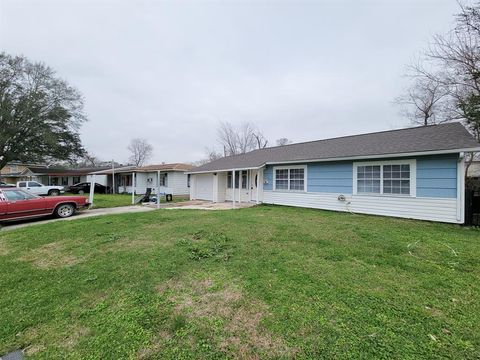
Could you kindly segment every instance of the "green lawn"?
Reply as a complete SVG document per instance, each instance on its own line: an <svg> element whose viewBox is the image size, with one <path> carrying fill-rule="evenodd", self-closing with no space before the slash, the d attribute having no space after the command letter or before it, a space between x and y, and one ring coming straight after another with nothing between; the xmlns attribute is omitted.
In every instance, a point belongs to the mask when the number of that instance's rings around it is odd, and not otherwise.
<svg viewBox="0 0 480 360"><path fill-rule="evenodd" d="M94 194L94 208L106 208L132 205L132 196L128 194ZM188 200L188 196L173 196L173 202L177 202L184 201ZM165 203L165 196L161 196L161 203ZM75 195L67 193L64 195ZM88 195L84 195L84 196L88 197Z"/></svg>
<svg viewBox="0 0 480 360"><path fill-rule="evenodd" d="M162 359L279 358L404 359L435 358L478 359L480 355L480 230L451 225L285 207L261 206L254 208L225 211L163 210L51 223L0 233L0 354L22 347L34 359L112 359L129 358Z"/></svg>

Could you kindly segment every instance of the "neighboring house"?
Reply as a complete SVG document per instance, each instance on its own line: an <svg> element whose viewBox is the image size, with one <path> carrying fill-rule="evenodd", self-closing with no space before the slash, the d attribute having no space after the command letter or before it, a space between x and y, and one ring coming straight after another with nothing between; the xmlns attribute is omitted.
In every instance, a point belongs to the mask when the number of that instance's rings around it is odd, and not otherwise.
<svg viewBox="0 0 480 360"><path fill-rule="evenodd" d="M480 151L480 146L459 122L433 126L410 128L307 142L257 150L244 154L222 158L193 169L191 173L190 198L216 202L233 201L264 203L410 218L456 223L464 223L464 152Z"/></svg>
<svg viewBox="0 0 480 360"><path fill-rule="evenodd" d="M7 183L15 184L19 181L25 181L32 180L37 181L45 185L52 185L69 186L78 183L87 181L87 174L95 170L106 169L104 168L80 168L76 169L54 168L40 165L30 164L8 163L1 171L1 179ZM99 176L96 180L96 182L103 183L106 176L103 177Z"/></svg>
<svg viewBox="0 0 480 360"><path fill-rule="evenodd" d="M480 178L480 161L473 161L470 165L468 169L467 176L473 178Z"/></svg>
<svg viewBox="0 0 480 360"><path fill-rule="evenodd" d="M189 186L189 175L185 174L186 171L191 170L193 166L187 164L175 163L167 164L152 165L140 167L130 166L123 167L94 172L88 174L98 176L100 175L107 176L107 184L111 187L115 186L115 193L132 193L133 190L136 194L145 194L147 188L151 188L154 194L157 192L158 184L158 176L160 176L160 193L176 195L187 195L190 193Z"/></svg>

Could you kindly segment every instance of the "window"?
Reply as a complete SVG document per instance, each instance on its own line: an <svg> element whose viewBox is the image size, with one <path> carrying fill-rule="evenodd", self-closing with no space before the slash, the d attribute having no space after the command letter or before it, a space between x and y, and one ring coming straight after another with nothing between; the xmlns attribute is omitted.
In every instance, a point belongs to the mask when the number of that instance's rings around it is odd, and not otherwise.
<svg viewBox="0 0 480 360"><path fill-rule="evenodd" d="M415 160L401 160L381 163L377 162L358 164L354 164L354 194L360 194L396 195L416 196L415 190L416 166Z"/></svg>
<svg viewBox="0 0 480 360"><path fill-rule="evenodd" d="M20 187L26 187L26 182L19 182L18 185Z"/></svg>
<svg viewBox="0 0 480 360"><path fill-rule="evenodd" d="M244 171L241 171L242 185L242 189L247 189L248 181L248 173L246 170L242 170ZM231 189L232 187L232 173L231 171L227 173L227 188ZM240 178L240 171L235 171L235 188L237 189L239 188Z"/></svg>
<svg viewBox="0 0 480 360"><path fill-rule="evenodd" d="M167 175L169 174L165 173L160 173L160 186L162 186L166 187L168 182L167 181Z"/></svg>
<svg viewBox="0 0 480 360"><path fill-rule="evenodd" d="M275 169L275 179L274 183L275 187L274 190L300 191L305 191L305 167L293 167L289 168L279 168Z"/></svg>
<svg viewBox="0 0 480 360"><path fill-rule="evenodd" d="M5 197L8 201L15 201L33 199L37 197L34 195L21 190L8 190L3 192Z"/></svg>
<svg viewBox="0 0 480 360"><path fill-rule="evenodd" d="M68 184L68 177L61 177L61 185L63 186L67 186Z"/></svg>
<svg viewBox="0 0 480 360"><path fill-rule="evenodd" d="M383 193L388 194L399 194L410 195L410 164L404 164L402 165L383 165Z"/></svg>
<svg viewBox="0 0 480 360"><path fill-rule="evenodd" d="M357 171L357 193L380 193L380 185L381 181L380 170L381 166L358 166Z"/></svg>
<svg viewBox="0 0 480 360"><path fill-rule="evenodd" d="M10 165L10 172L14 173L17 172L18 172L18 166L16 165Z"/></svg>
<svg viewBox="0 0 480 360"><path fill-rule="evenodd" d="M37 182L32 182L32 181L28 183L28 186L31 187L42 187L43 185Z"/></svg>
<svg viewBox="0 0 480 360"><path fill-rule="evenodd" d="M74 177L73 178L73 184L77 184L80 183L81 179L80 177L76 176Z"/></svg>

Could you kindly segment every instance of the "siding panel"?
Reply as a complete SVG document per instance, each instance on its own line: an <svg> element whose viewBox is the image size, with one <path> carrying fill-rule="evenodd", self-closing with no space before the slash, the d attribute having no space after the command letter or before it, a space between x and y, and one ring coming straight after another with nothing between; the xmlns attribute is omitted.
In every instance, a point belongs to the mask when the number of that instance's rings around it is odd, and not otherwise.
<svg viewBox="0 0 480 360"><path fill-rule="evenodd" d="M291 193L268 191L264 191L264 203L331 210L349 212L389 216L454 223L460 222L456 219L456 199L446 198L418 198L400 197L348 195L346 201L342 202L337 199L338 194L334 193Z"/></svg>
<svg viewBox="0 0 480 360"><path fill-rule="evenodd" d="M447 156L437 156L435 157L421 157L417 159L417 197L457 198L457 157Z"/></svg>
<svg viewBox="0 0 480 360"><path fill-rule="evenodd" d="M335 163L315 163L307 165L307 188L308 192L331 193L352 194L353 170L352 162L337 162Z"/></svg>

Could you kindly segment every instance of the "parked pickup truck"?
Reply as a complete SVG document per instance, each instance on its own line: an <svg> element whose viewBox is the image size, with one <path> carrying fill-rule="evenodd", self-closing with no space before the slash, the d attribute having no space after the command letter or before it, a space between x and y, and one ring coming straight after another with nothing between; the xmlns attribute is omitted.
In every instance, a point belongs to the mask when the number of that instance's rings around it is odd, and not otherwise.
<svg viewBox="0 0 480 360"><path fill-rule="evenodd" d="M46 186L36 181L21 181L17 183L17 187L36 195L42 195L57 196L65 192L64 187L62 186Z"/></svg>
<svg viewBox="0 0 480 360"><path fill-rule="evenodd" d="M0 222L6 221L26 219L36 217L54 215L61 218L65 218L73 215L77 209L89 206L88 198L81 196L57 196L43 197L35 195L19 188L5 187L0 186Z"/></svg>

